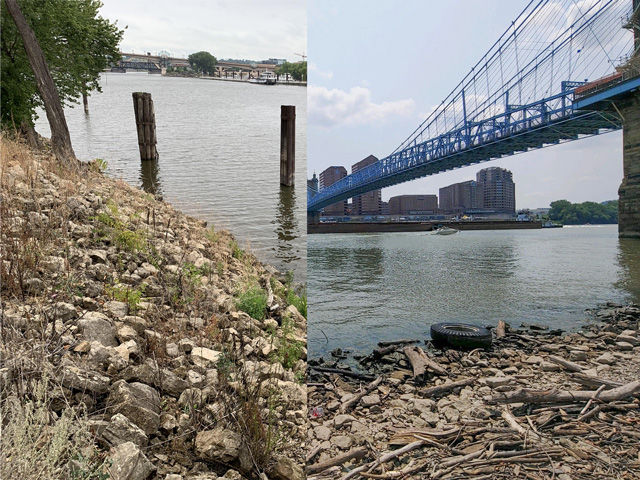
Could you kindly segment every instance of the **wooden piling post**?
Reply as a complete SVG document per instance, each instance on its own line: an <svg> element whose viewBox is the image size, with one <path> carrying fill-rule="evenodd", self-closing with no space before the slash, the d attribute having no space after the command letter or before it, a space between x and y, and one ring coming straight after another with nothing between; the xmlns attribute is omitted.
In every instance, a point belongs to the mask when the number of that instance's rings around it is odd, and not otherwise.
<svg viewBox="0 0 640 480"><path fill-rule="evenodd" d="M281 185L290 186L294 186L295 180L295 106L281 105L281 143L280 166L280 181Z"/></svg>
<svg viewBox="0 0 640 480"><path fill-rule="evenodd" d="M138 92L132 94L133 98L135 117L137 127L138 141L141 160L157 160L158 156L156 148L157 139L156 136L155 117L153 103L150 93Z"/></svg>

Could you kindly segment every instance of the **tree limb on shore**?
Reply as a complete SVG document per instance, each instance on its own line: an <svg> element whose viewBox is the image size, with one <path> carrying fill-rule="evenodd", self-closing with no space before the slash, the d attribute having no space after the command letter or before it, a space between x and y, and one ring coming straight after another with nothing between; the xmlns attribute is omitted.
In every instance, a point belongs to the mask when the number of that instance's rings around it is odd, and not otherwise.
<svg viewBox="0 0 640 480"><path fill-rule="evenodd" d="M504 392L488 397L487 401L494 404L499 403L531 403L535 404L550 403L566 403L585 402L591 400L597 391L574 391L542 390L527 388L522 388L517 390L509 392ZM598 395L598 401L603 402L610 402L620 400L636 394L640 392L640 379L626 384L620 387L609 390L603 391Z"/></svg>
<svg viewBox="0 0 640 480"><path fill-rule="evenodd" d="M347 452L325 461L310 465L307 465L306 470L307 475L315 474L334 466L339 466L350 460L362 458L368 453L368 449L365 447L359 447L350 450Z"/></svg>
<svg viewBox="0 0 640 480"><path fill-rule="evenodd" d="M382 381L383 377L379 377L371 383L361 392L357 394L349 400L340 406L340 413L344 413L353 406L357 405L358 402L366 395L378 386Z"/></svg>
<svg viewBox="0 0 640 480"><path fill-rule="evenodd" d="M471 385L477 380L474 378L466 378L458 381L447 383L438 386L432 387L424 388L418 391L417 394L422 397L431 397L439 395L450 391L456 388Z"/></svg>
<svg viewBox="0 0 640 480"><path fill-rule="evenodd" d="M425 352L421 348L413 346L403 348L403 352L407 357L412 367L414 378L419 382L424 380L426 369L428 368L435 373L439 375L447 376L448 372L442 367L430 359L428 357Z"/></svg>

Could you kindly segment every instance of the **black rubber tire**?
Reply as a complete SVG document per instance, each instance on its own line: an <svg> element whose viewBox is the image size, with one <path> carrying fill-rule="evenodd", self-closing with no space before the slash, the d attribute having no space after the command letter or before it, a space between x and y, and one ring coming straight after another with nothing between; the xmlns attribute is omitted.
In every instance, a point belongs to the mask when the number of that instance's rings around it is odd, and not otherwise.
<svg viewBox="0 0 640 480"><path fill-rule="evenodd" d="M446 346L458 348L467 348L471 349L478 348L490 348L492 341L492 336L490 331L486 328L468 324L449 322L451 323L441 323L435 324L430 327L430 331L433 344L438 347Z"/></svg>

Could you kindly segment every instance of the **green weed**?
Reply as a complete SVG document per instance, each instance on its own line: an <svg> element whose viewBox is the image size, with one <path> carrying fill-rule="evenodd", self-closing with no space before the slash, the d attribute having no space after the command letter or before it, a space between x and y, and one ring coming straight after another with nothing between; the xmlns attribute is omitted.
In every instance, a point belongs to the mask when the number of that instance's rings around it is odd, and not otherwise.
<svg viewBox="0 0 640 480"><path fill-rule="evenodd" d="M238 297L235 302L236 308L248 314L253 318L260 320L264 319L266 313L267 303L267 295L260 287L256 286L250 288Z"/></svg>
<svg viewBox="0 0 640 480"><path fill-rule="evenodd" d="M140 302L144 294L145 287L142 285L137 289L125 284L118 284L106 287L106 292L108 296L114 300L128 303L129 311L133 316L137 313L140 305Z"/></svg>

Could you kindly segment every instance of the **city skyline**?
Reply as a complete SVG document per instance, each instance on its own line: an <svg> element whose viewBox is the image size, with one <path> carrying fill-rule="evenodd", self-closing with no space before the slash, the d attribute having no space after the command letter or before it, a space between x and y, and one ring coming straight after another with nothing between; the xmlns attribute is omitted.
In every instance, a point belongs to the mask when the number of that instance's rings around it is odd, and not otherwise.
<svg viewBox="0 0 640 480"><path fill-rule="evenodd" d="M489 9L481 4L457 1L440 4L407 1L400 10L391 2L379 2L367 9L360 0L343 4L339 2L310 0L309 5L309 111L308 164L309 176L329 165L349 165L371 154L383 158L391 153L451 91L518 15L527 2L499 0ZM535 208L548 206L551 201L563 199L578 203L589 200L599 202L615 199L622 177L622 132L603 135L483 163L482 167L495 166L511 170L520 185L516 200L518 208ZM471 166L387 188L382 191L382 200L402 194L436 193L442 186L474 179L475 169Z"/></svg>

